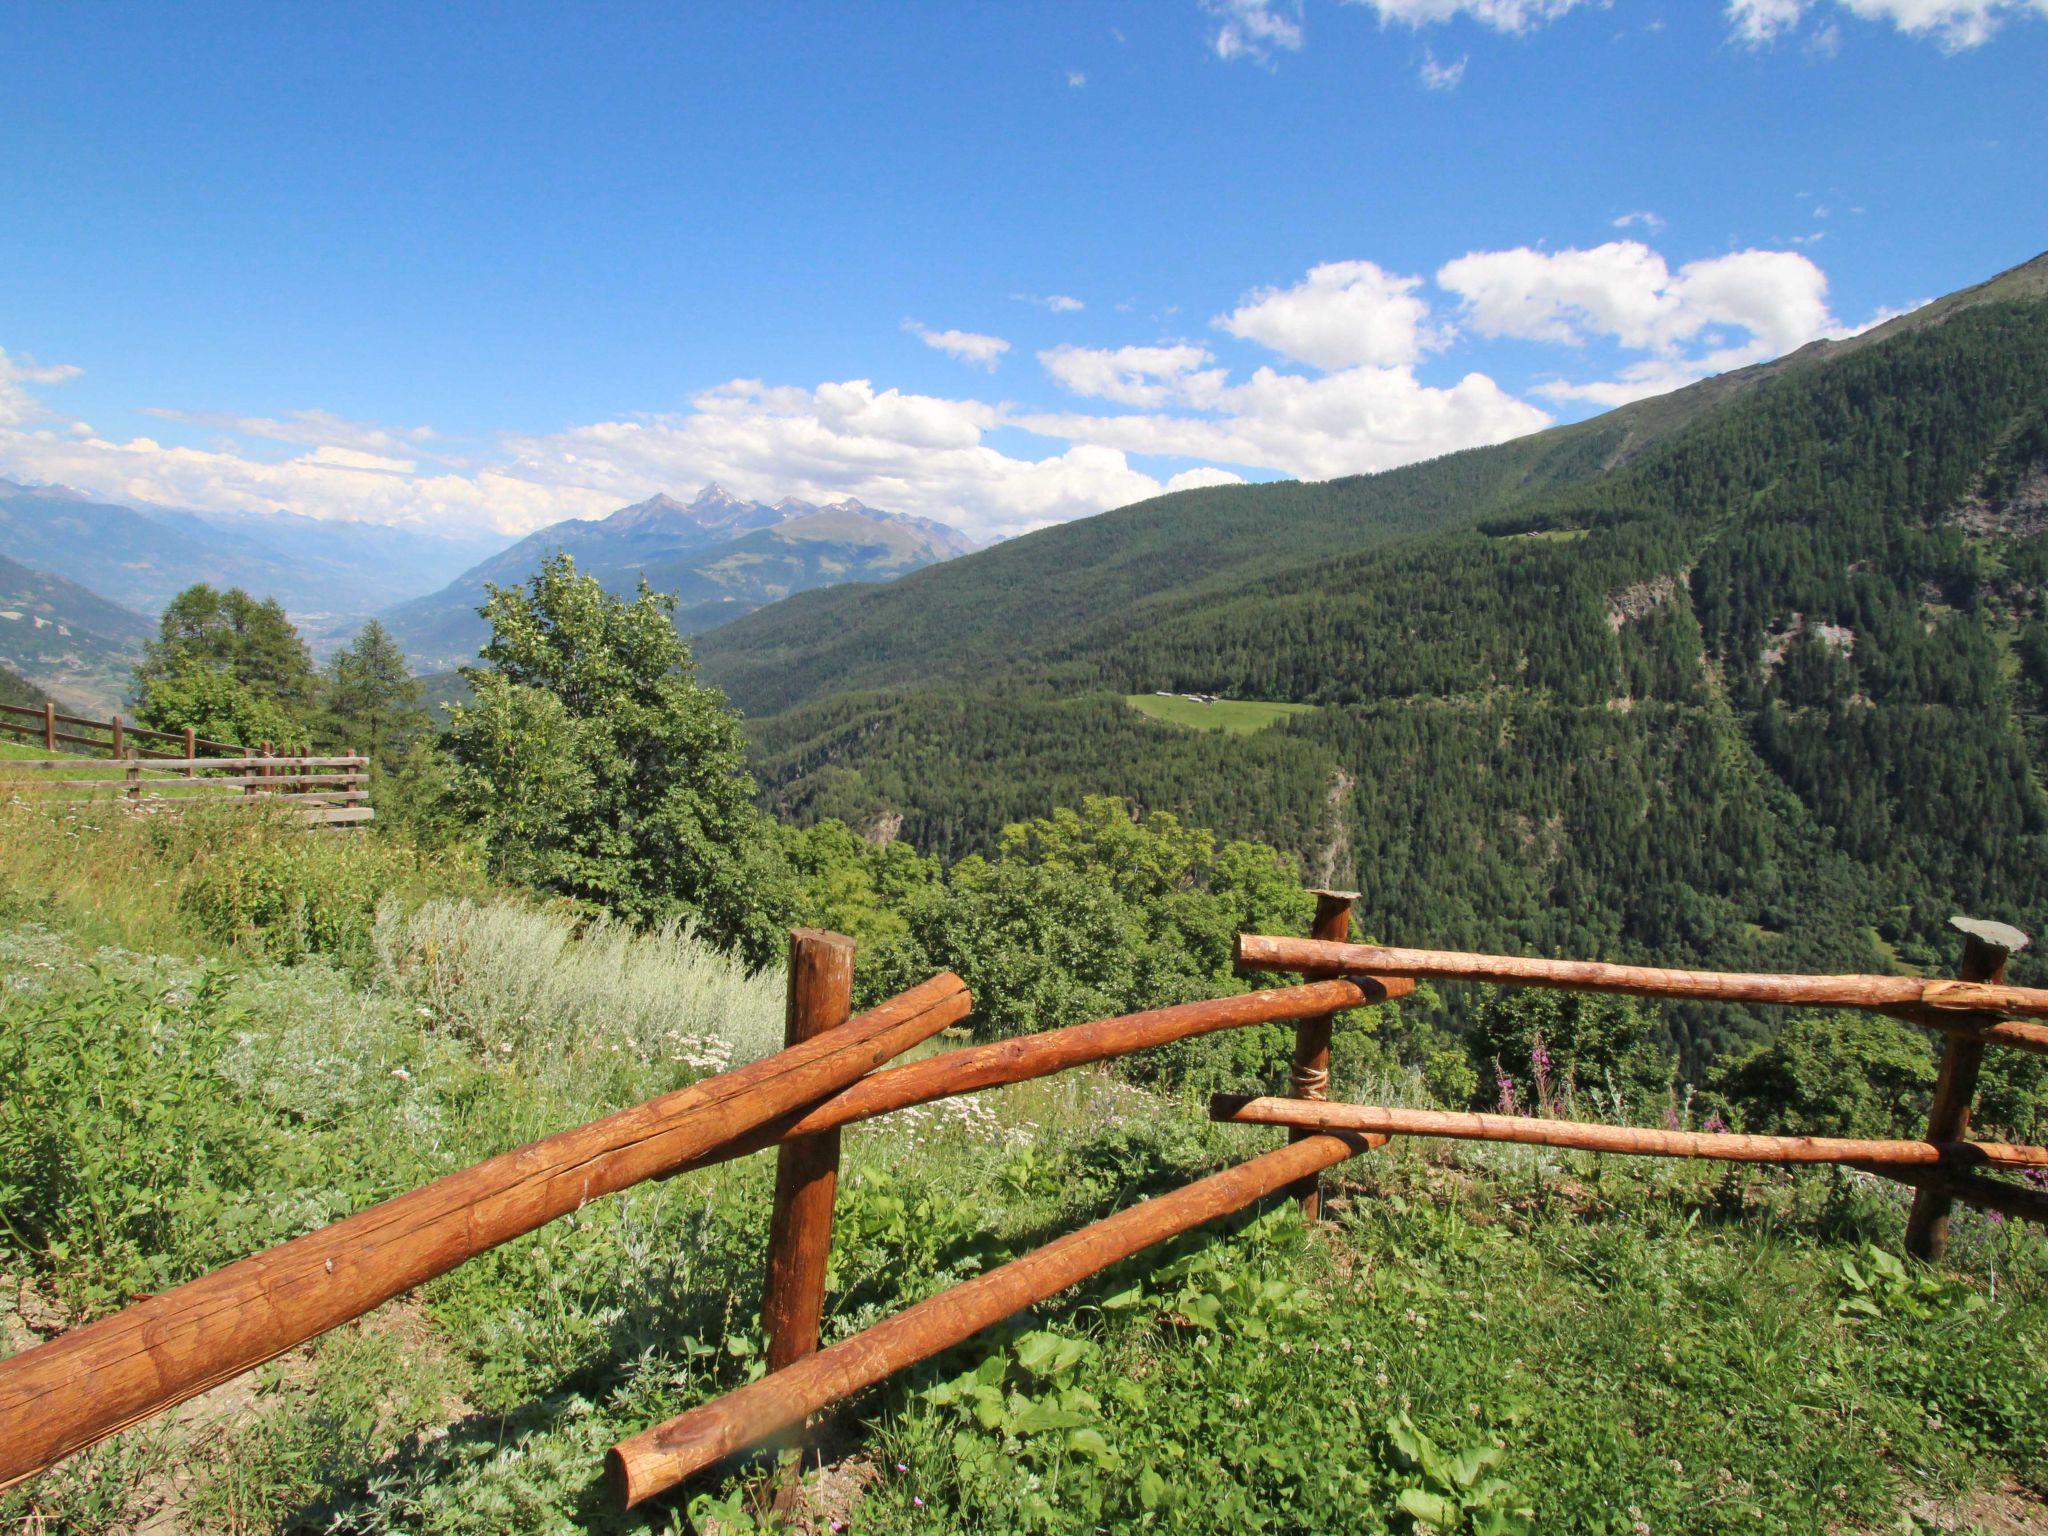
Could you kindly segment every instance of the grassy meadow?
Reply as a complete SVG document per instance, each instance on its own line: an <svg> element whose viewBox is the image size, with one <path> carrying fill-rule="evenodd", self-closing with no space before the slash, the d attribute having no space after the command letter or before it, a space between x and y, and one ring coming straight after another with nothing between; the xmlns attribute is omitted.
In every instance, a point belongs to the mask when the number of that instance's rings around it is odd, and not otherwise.
<svg viewBox="0 0 2048 1536"><path fill-rule="evenodd" d="M1313 713L1316 706L1274 701L1221 699L1209 704L1179 695L1127 694L1125 703L1141 714L1167 723L1240 735L1253 734L1291 716Z"/></svg>
<svg viewBox="0 0 2048 1536"><path fill-rule="evenodd" d="M2042 1529L2048 1463L2048 1248L2039 1232L1962 1213L1948 1265L1923 1272L1895 1264L1904 1199L1875 1178L1398 1142L1331 1175L1331 1221L1310 1232L1285 1202L1173 1242L845 1405L820 1426L803 1509L773 1517L759 1507L760 1466L731 1467L630 1519L604 1507L600 1460L613 1441L759 1374L758 1293L773 1161L760 1156L599 1201L1 1497L0 1518L21 1531L573 1532L785 1529L869 1532L1558 1532L2005 1533ZM305 835L265 816L134 820L0 804L0 1323L7 1352L494 1153L771 1051L781 1035L782 978L749 973L681 928L642 932L494 889L475 871L372 835ZM1064 1231L1277 1143L1279 1133L1208 1124L1197 1101L1096 1070L907 1112L848 1132L825 1330L837 1338ZM1360 1083L1356 1096L1422 1103L1416 1080Z"/></svg>

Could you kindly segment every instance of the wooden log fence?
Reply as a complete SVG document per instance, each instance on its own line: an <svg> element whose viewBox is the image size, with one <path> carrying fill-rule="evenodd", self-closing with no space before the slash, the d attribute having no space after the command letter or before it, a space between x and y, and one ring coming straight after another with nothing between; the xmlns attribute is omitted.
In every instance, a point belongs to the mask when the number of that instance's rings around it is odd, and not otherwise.
<svg viewBox="0 0 2048 1536"><path fill-rule="evenodd" d="M68 745L90 749L93 754L120 759L131 750L145 759L188 759L204 753L214 755L251 755L251 747L201 738L190 728L177 732L161 731L126 723L119 714L105 720L62 712L52 702L39 706L0 704L0 733L37 739L52 754ZM175 751L152 747L148 743L164 743Z"/></svg>
<svg viewBox="0 0 2048 1536"><path fill-rule="evenodd" d="M250 806L286 801L309 825L353 824L373 819L368 758L354 754L281 756L254 754L227 744L196 743L231 755L181 757L128 747L126 755L108 768L76 755L45 759L0 762L0 793L27 795L49 803L108 802L155 813L174 812L196 804ZM117 741L134 732L116 718L111 724Z"/></svg>
<svg viewBox="0 0 2048 1536"><path fill-rule="evenodd" d="M1282 1191L1318 1217L1322 1172L1397 1135L1432 1136L1642 1155L1785 1164L1844 1163L1913 1186L1916 1211L1955 1200L2048 1223L2048 1195L1987 1176L1987 1171L2048 1167L2048 1148L1967 1141L1970 1064L1943 1071L1951 1088L1926 1141L1712 1134L1330 1102L1330 1027L1338 1013L1407 996L1421 979L1470 980L1676 998L1873 1009L1943 1030L1950 1047L2048 1049L2048 992L2003 985L2003 958L2027 942L2016 930L1960 922L1973 941L1960 980L1711 973L1350 944L1348 893L1321 891L1311 938L1240 935L1236 957L1241 970L1303 972L1305 982L1106 1019L881 1066L969 1013L972 1002L959 978L944 974L863 1015L849 1018L854 949L842 936L801 929L791 935L786 1048L775 1056L478 1165L0 1362L0 1488L274 1356L473 1256L609 1192L778 1147L762 1314L769 1341L767 1376L616 1445L606 1470L619 1505L629 1508L747 1447L787 1441L814 1413L1166 1239ZM842 1128L903 1108L1036 1078L1214 1031L1292 1022L1296 1026L1287 1097L1215 1096L1212 1119L1288 1129L1288 1144L1069 1234L822 1350L818 1348ZM187 757L196 765L241 770L223 789L261 787L267 759ZM125 778L84 787L133 787L140 766L131 758ZM355 759L300 759L305 768L345 767Z"/></svg>

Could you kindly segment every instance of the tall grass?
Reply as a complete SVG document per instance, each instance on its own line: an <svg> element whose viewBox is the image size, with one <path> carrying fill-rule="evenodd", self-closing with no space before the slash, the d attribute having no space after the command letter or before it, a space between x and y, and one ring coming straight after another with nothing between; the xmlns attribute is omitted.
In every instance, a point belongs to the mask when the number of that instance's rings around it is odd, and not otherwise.
<svg viewBox="0 0 2048 1536"><path fill-rule="evenodd" d="M431 900L412 911L387 906L373 930L379 977L388 990L414 1003L424 1017L489 1049L508 1047L532 1058L566 1067L594 1053L626 1051L640 1064L670 1061L712 1072L760 1058L781 1047L784 985L779 973L757 972L698 938L687 924L672 922L644 931L602 915L576 925L567 915L515 901Z"/></svg>

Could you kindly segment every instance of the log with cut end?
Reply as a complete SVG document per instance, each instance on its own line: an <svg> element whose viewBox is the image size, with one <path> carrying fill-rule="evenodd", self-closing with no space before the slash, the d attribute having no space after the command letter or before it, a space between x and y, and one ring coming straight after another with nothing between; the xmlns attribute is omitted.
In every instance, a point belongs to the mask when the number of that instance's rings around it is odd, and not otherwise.
<svg viewBox="0 0 2048 1536"><path fill-rule="evenodd" d="M1454 1112L1218 1094L1211 1099L1210 1118L1233 1123L1283 1126L1308 1131L1336 1131L1449 1138L1652 1156L1782 1164L1838 1163L1859 1165L2028 1168L2048 1166L2048 1147L1976 1142L1947 1142L1687 1132L1481 1113Z"/></svg>
<svg viewBox="0 0 2048 1536"><path fill-rule="evenodd" d="M620 1508L630 1508L717 1461L803 1423L807 1416L914 1363L920 1362L1152 1245L1240 1209L1277 1190L1379 1144L1384 1138L1318 1134L1113 1215L928 1299L864 1331L617 1445L606 1458L609 1479Z"/></svg>
<svg viewBox="0 0 2048 1536"><path fill-rule="evenodd" d="M755 1152L788 1139L815 1134L919 1104L1052 1075L1068 1069L1221 1030L1314 1018L1409 995L1416 984L1408 979L1357 977L1265 990L1171 1006L968 1047L876 1072L808 1111L710 1151L676 1171L688 1171Z"/></svg>
<svg viewBox="0 0 2048 1536"><path fill-rule="evenodd" d="M1239 971L1326 972L1532 986L1656 998L1867 1009L1990 1042L2048 1054L2048 1026L2000 1021L2000 1014L2048 1020L2048 990L1964 981L1891 976L1703 972L1580 961L1332 943L1286 936L1240 934L1234 955Z"/></svg>
<svg viewBox="0 0 2048 1536"><path fill-rule="evenodd" d="M0 1362L0 1487L5 1487L90 1444L265 1361L474 1256L610 1193L668 1172L770 1120L801 1110L966 1016L972 1003L964 982L948 972L824 1034L763 1060L488 1160Z"/></svg>

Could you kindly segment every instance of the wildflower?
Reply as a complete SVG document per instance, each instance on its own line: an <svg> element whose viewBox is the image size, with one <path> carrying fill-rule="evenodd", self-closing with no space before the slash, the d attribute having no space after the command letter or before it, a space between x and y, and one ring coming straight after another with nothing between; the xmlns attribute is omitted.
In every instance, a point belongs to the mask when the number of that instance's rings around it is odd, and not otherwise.
<svg viewBox="0 0 2048 1536"><path fill-rule="evenodd" d="M1496 1060L1496 1083L1499 1099L1498 1106L1501 1113L1511 1115L1516 1114L1515 1086L1513 1082Z"/></svg>
<svg viewBox="0 0 2048 1536"><path fill-rule="evenodd" d="M1530 1061L1535 1084L1539 1107L1547 1114L1550 1106L1550 1074L1552 1062L1540 1032L1533 1037Z"/></svg>
<svg viewBox="0 0 2048 1536"><path fill-rule="evenodd" d="M919 1496L914 1495L912 1501L914 1507L921 1509L925 1507L925 1501Z"/></svg>
<svg viewBox="0 0 2048 1536"><path fill-rule="evenodd" d="M1728 1126L1719 1114L1715 1111L1704 1123L1703 1128L1706 1132L1718 1134L1728 1132Z"/></svg>
<svg viewBox="0 0 2048 1536"><path fill-rule="evenodd" d="M907 1474L910 1470L907 1464L902 1462L895 1463L895 1470L899 1473Z"/></svg>
<svg viewBox="0 0 2048 1536"><path fill-rule="evenodd" d="M411 1076L410 1072L406 1069L402 1067L391 1069L390 1076L405 1081L410 1081Z"/></svg>

